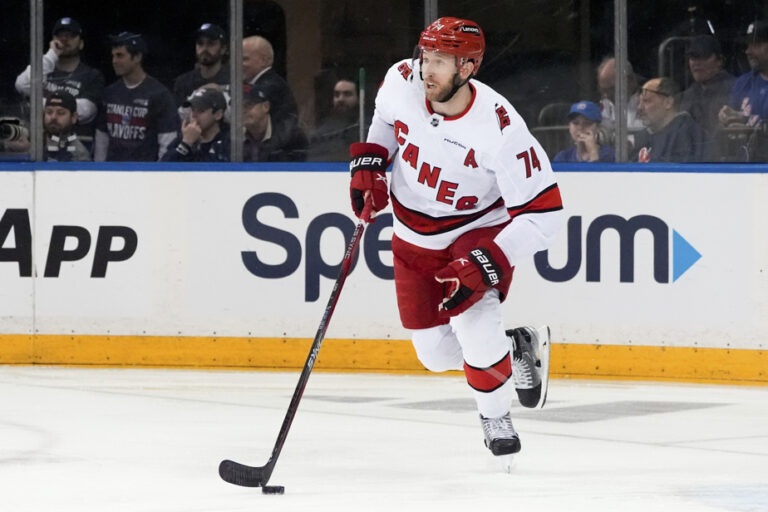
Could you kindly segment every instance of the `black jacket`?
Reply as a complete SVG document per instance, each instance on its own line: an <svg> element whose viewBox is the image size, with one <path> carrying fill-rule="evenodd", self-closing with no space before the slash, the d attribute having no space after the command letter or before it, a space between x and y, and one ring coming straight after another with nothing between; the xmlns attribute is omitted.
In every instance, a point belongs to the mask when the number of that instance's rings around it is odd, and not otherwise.
<svg viewBox="0 0 768 512"><path fill-rule="evenodd" d="M182 142L182 135L179 135L169 146L167 151L161 161L174 162L226 162L230 161L230 139L229 130L227 125L223 125L220 131L214 139L207 143L199 143L189 146Z"/></svg>
<svg viewBox="0 0 768 512"><path fill-rule="evenodd" d="M273 123L272 136L265 141L254 141L247 133L244 141L243 158L247 162L305 161L307 157L308 140L305 134L295 124L292 129L277 131Z"/></svg>
<svg viewBox="0 0 768 512"><path fill-rule="evenodd" d="M632 161L641 162L703 162L706 142L704 131L688 112L680 112L669 124L657 132L653 133L646 129L636 134Z"/></svg>

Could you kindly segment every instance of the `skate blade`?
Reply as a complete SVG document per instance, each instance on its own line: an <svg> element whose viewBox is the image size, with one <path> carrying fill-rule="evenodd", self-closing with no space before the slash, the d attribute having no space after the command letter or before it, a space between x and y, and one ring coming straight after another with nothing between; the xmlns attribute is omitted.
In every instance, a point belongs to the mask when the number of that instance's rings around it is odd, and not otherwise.
<svg viewBox="0 0 768 512"><path fill-rule="evenodd" d="M551 335L549 326L542 326L536 330L539 337L539 359L541 366L541 380L542 386L538 404L537 404L536 408L543 408L546 402L549 382L550 359L551 339Z"/></svg>
<svg viewBox="0 0 768 512"><path fill-rule="evenodd" d="M516 462L514 454L509 454L505 455L497 456L501 466L502 471L508 474L511 474L515 468Z"/></svg>

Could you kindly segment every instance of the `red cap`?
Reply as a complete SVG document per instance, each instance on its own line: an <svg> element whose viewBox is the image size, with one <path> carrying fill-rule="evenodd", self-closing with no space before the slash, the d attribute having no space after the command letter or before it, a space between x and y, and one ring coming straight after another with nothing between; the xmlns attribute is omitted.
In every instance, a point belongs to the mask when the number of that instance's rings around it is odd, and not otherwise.
<svg viewBox="0 0 768 512"><path fill-rule="evenodd" d="M478 24L469 20L450 17L443 17L430 24L421 34L418 45L422 51L427 50L437 51L472 60L475 64L475 74L479 68L485 51L485 40L482 30Z"/></svg>

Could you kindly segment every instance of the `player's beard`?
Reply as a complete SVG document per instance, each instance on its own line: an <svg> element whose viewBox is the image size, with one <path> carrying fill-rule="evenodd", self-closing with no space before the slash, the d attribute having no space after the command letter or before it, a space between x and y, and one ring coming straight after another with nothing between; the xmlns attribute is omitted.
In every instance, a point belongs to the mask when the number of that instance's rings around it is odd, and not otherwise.
<svg viewBox="0 0 768 512"><path fill-rule="evenodd" d="M433 94L428 94L427 98L431 101L434 101L438 103L443 103L449 101L455 94L467 81L462 81L458 72L455 72L451 80L450 84L440 88ZM431 98L428 96L434 96Z"/></svg>

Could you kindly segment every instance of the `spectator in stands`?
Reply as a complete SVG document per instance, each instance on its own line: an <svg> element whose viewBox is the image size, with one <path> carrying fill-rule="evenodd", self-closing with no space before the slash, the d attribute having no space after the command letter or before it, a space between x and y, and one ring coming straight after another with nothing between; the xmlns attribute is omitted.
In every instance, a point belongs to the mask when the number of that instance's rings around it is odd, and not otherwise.
<svg viewBox="0 0 768 512"><path fill-rule="evenodd" d="M339 79L333 87L332 109L330 115L319 122L310 139L310 160L321 161L347 161L349 157L349 145L359 140L359 96L356 83L349 79Z"/></svg>
<svg viewBox="0 0 768 512"><path fill-rule="evenodd" d="M734 76L723 69L725 60L719 42L713 37L706 34L693 38L686 52L688 58L689 68L694 81L689 88L683 92L680 104L680 110L688 111L706 132L705 159L709 161L719 161L722 157L721 141L717 136L720 126L718 115L722 105L727 102L730 88L734 80Z"/></svg>
<svg viewBox="0 0 768 512"><path fill-rule="evenodd" d="M697 162L702 160L705 147L705 138L704 131L688 112L678 110L679 88L673 80L667 77L659 77L647 81L641 89L641 98L637 113L647 128L635 135L635 147L632 160L643 163L650 162Z"/></svg>
<svg viewBox="0 0 768 512"><path fill-rule="evenodd" d="M690 70L694 83L681 94L680 109L689 112L708 134L713 134L719 125L718 114L720 108L728 101L728 94L734 79L733 75L724 70L724 58L720 44L714 37L707 35L695 37L691 42L686 53Z"/></svg>
<svg viewBox="0 0 768 512"><path fill-rule="evenodd" d="M195 49L197 62L193 69L177 77L174 83L173 91L178 107L185 103L193 92L206 85L217 84L222 91L229 91L230 74L227 59L227 37L223 29L216 24L206 23L199 27L196 33L196 40Z"/></svg>
<svg viewBox="0 0 768 512"><path fill-rule="evenodd" d="M57 20L53 28L49 49L43 57L42 71L45 77L44 88L44 96L64 90L76 98L78 122L76 132L81 141L90 149L93 143L94 123L97 113L100 95L106 81L101 72L90 67L81 60L81 53L84 47L82 26L73 18L66 17ZM16 79L15 87L24 97L29 97L31 88L31 66L28 66Z"/></svg>
<svg viewBox="0 0 768 512"><path fill-rule="evenodd" d="M91 154L79 139L74 130L78 119L76 98L68 92L62 90L51 94L47 99L44 110L44 129L45 141L44 158L48 161L91 161Z"/></svg>
<svg viewBox="0 0 768 512"><path fill-rule="evenodd" d="M602 117L600 109L595 103L588 101L581 101L572 105L567 117L570 135L573 142L573 146L557 153L552 162L615 162L614 148L606 143L607 136L601 127Z"/></svg>
<svg viewBox="0 0 768 512"><path fill-rule="evenodd" d="M140 34L122 32L111 39L112 64L118 79L104 90L101 110L96 128L95 161L156 161L160 159L176 136L178 118L173 97L169 90L156 79L148 75L143 68L143 60L147 52L146 43Z"/></svg>
<svg viewBox="0 0 768 512"><path fill-rule="evenodd" d="M730 90L730 98L728 104L723 106L719 113L719 119L722 125L727 126L734 124L756 127L768 118L768 23L761 21L756 21L748 26L746 33L743 39L747 46L745 51L751 70L737 78Z"/></svg>
<svg viewBox="0 0 768 512"><path fill-rule="evenodd" d="M245 136L243 153L245 161L305 161L308 142L303 132L295 124L291 131L282 133L275 132L270 113L271 105L266 93L257 85L244 84L243 99L244 112L243 117Z"/></svg>
<svg viewBox="0 0 768 512"><path fill-rule="evenodd" d="M90 151L78 139L74 131L77 121L77 105L75 97L65 91L61 90L53 93L46 99L43 114L44 144L44 160L65 162L70 161L91 161ZM30 149L29 131L23 123L10 123L15 126L14 135L11 141L2 141L2 151L12 153L28 153Z"/></svg>
<svg viewBox="0 0 768 512"><path fill-rule="evenodd" d="M615 92L616 62L613 56L604 58L597 69L597 80L599 91L601 95L600 106L602 113L602 124L604 128L611 131L615 129L615 108L614 104ZM640 100L639 86L643 80L635 74L630 63L628 64L627 76L627 92L629 96L627 107L627 130L632 131L642 130L644 126L637 114L637 110Z"/></svg>
<svg viewBox="0 0 768 512"><path fill-rule="evenodd" d="M191 94L188 103L184 105L189 107L189 117L183 120L180 135L169 145L169 149L163 157L163 161L171 161L222 162L230 160L230 145L229 130L223 120L224 113L227 107L227 101L223 93L214 87L198 89Z"/></svg>
<svg viewBox="0 0 768 512"><path fill-rule="evenodd" d="M274 54L272 46L269 41L259 36L252 36L243 39L243 79L246 84L257 85L266 95L270 103L271 108L270 112L274 131L281 133L288 137L298 123L298 112L294 96L287 83L272 67L274 60Z"/></svg>

